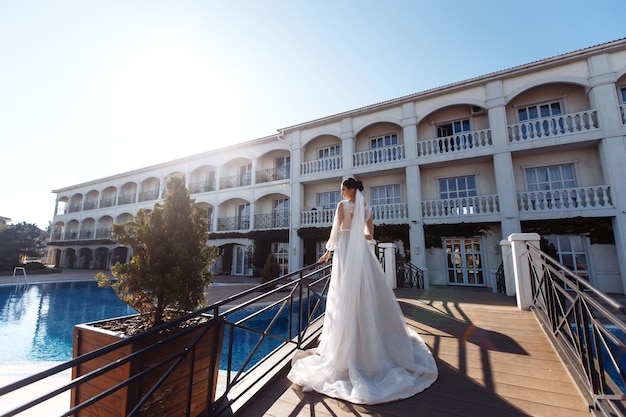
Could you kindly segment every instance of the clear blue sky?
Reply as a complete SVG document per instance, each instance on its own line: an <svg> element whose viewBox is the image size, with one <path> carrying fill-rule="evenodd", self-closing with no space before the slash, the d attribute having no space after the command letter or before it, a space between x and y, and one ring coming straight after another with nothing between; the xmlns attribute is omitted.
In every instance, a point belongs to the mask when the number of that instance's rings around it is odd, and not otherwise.
<svg viewBox="0 0 626 417"><path fill-rule="evenodd" d="M52 219L55 196L51 190L277 133L277 129L625 37L626 0L528 0L523 2L507 0L376 0L231 0L215 1L99 0L0 0L0 193L0 216L9 217L15 223L24 221L45 228Z"/></svg>

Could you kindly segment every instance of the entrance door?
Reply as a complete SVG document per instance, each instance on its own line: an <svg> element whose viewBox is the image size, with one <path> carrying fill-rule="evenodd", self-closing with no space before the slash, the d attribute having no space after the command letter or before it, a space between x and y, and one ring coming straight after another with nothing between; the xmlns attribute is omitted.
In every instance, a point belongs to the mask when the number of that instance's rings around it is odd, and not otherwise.
<svg viewBox="0 0 626 417"><path fill-rule="evenodd" d="M458 239L446 239L445 244L447 264L448 285L473 286L485 286L480 240L479 238L462 238Z"/></svg>
<svg viewBox="0 0 626 417"><path fill-rule="evenodd" d="M233 250L233 275L243 275L245 271L245 263L246 259L245 254L245 246L241 245L234 245Z"/></svg>

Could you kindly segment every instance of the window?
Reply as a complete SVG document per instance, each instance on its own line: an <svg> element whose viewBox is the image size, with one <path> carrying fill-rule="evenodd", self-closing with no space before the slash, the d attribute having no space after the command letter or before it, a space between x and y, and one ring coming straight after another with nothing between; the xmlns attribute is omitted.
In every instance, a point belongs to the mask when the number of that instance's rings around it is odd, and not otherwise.
<svg viewBox="0 0 626 417"><path fill-rule="evenodd" d="M527 187L528 191L536 191L557 190L577 187L575 185L573 165L570 164L566 165L562 165L546 167L530 168L526 169Z"/></svg>
<svg viewBox="0 0 626 417"><path fill-rule="evenodd" d="M341 194L338 190L333 192L329 192L321 193L316 194L316 205L324 209L334 209L338 203L341 199Z"/></svg>
<svg viewBox="0 0 626 417"><path fill-rule="evenodd" d="M250 203L240 204L237 207L237 213L238 213L237 217L238 229L248 229L250 224Z"/></svg>
<svg viewBox="0 0 626 417"><path fill-rule="evenodd" d="M589 275L587 259L583 237L578 235L545 235L544 237L547 246L545 251L559 261L563 265L578 275L588 280Z"/></svg>
<svg viewBox="0 0 626 417"><path fill-rule="evenodd" d="M240 182L239 186L243 186L252 184L251 183L252 164L247 164L239 167Z"/></svg>
<svg viewBox="0 0 626 417"><path fill-rule="evenodd" d="M271 245L271 250L274 255L279 266L279 275L286 275L289 271L289 248L288 243L282 242L273 242Z"/></svg>
<svg viewBox="0 0 626 417"><path fill-rule="evenodd" d="M621 87L620 91L621 95L621 99L622 103L626 104L626 87Z"/></svg>
<svg viewBox="0 0 626 417"><path fill-rule="evenodd" d="M470 131L470 119L463 119L461 120L455 121L448 123L437 125L437 137L440 138L450 136L461 133Z"/></svg>
<svg viewBox="0 0 626 417"><path fill-rule="evenodd" d="M396 133L388 134L383 136L370 139L370 149L376 149L393 146L398 144L398 137Z"/></svg>
<svg viewBox="0 0 626 417"><path fill-rule="evenodd" d="M342 155L341 154L341 145L332 145L330 146L318 149L318 159L330 158L338 156Z"/></svg>
<svg viewBox="0 0 626 417"><path fill-rule="evenodd" d="M371 188L371 205L378 205L399 203L402 201L401 190L399 183L394 185L380 186Z"/></svg>
<svg viewBox="0 0 626 417"><path fill-rule="evenodd" d="M439 189L440 199L452 199L477 196L478 195L476 185L476 181L475 176L469 176L465 177L439 179Z"/></svg>
<svg viewBox="0 0 626 417"><path fill-rule="evenodd" d="M529 120L554 116L562 114L561 103L557 101L558 102L554 102L543 104L539 104L525 107L521 107L517 109L518 116L518 120L521 122Z"/></svg>
<svg viewBox="0 0 626 417"><path fill-rule="evenodd" d="M289 227L289 199L277 199L273 201L273 223L273 227Z"/></svg>
<svg viewBox="0 0 626 417"><path fill-rule="evenodd" d="M278 180L290 178L290 156L280 157L275 159L276 179Z"/></svg>
<svg viewBox="0 0 626 417"><path fill-rule="evenodd" d="M475 211L473 197L478 195L475 176L467 176L463 177L439 179L439 195L441 200L447 200L442 202L443 206L443 214L450 215L473 214Z"/></svg>

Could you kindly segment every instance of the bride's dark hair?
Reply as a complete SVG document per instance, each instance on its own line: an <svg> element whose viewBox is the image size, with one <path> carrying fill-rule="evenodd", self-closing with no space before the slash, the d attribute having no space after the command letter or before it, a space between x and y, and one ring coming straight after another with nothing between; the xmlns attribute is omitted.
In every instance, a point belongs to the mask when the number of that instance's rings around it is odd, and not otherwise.
<svg viewBox="0 0 626 417"><path fill-rule="evenodd" d="M351 177L346 179L342 182L342 185L349 189L358 189L359 191L363 191L364 187L362 181L358 181Z"/></svg>

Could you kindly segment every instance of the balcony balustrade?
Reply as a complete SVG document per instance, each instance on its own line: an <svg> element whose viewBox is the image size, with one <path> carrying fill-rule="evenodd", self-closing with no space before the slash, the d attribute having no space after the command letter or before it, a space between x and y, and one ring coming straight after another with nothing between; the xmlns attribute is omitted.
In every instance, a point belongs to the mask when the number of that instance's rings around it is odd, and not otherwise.
<svg viewBox="0 0 626 417"><path fill-rule="evenodd" d="M409 218L408 207L408 203L395 203L391 204L385 204L375 205L371 206L373 217L373 222L382 222L380 223L391 222L401 220L406 220Z"/></svg>
<svg viewBox="0 0 626 417"><path fill-rule="evenodd" d="M118 198L118 205L132 204L135 203L136 196L134 194L131 194L127 195L120 195Z"/></svg>
<svg viewBox="0 0 626 417"><path fill-rule="evenodd" d="M406 159L405 150L404 145L393 146L375 149L371 149L367 151L359 152L353 154L353 166L356 167L373 165L393 162Z"/></svg>
<svg viewBox="0 0 626 417"><path fill-rule="evenodd" d="M63 231L61 230L56 230L55 232L54 230L51 236L51 241L57 241L61 240L63 235Z"/></svg>
<svg viewBox="0 0 626 417"><path fill-rule="evenodd" d="M264 170L260 170L256 171L256 183L264 183L273 181L289 179L290 175L289 168L287 167L281 167L279 168L273 168Z"/></svg>
<svg viewBox="0 0 626 417"><path fill-rule="evenodd" d="M220 231L243 230L248 230L250 225L249 218L236 216L234 217L228 217L218 218L217 230Z"/></svg>
<svg viewBox="0 0 626 417"><path fill-rule="evenodd" d="M96 230L96 235L95 235L97 239L108 239L111 237L112 229L113 228L99 228L97 229Z"/></svg>
<svg viewBox="0 0 626 417"><path fill-rule="evenodd" d="M194 182L189 184L189 189L190 193L194 194L195 193L202 193L206 192L215 191L216 187L215 188L216 183L215 179L209 179L211 180L207 180L198 182Z"/></svg>
<svg viewBox="0 0 626 417"><path fill-rule="evenodd" d="M527 121L508 125L509 142L514 143L530 139L538 139L591 131L599 129L597 118L597 113L594 109L586 111L555 116Z"/></svg>
<svg viewBox="0 0 626 417"><path fill-rule="evenodd" d="M474 216L494 214L499 214L500 210L499 206L498 195L484 195L451 199L426 200L422 202L422 218L462 217L460 216Z"/></svg>
<svg viewBox="0 0 626 417"><path fill-rule="evenodd" d="M249 171L247 174L241 175L227 176L220 179L220 189L226 189L238 187L251 185L251 174Z"/></svg>
<svg viewBox="0 0 626 417"><path fill-rule="evenodd" d="M152 201L157 199L159 194L158 188L154 190L144 191L139 193L138 197L138 201L140 202L147 201Z"/></svg>
<svg viewBox="0 0 626 417"><path fill-rule="evenodd" d="M289 220L289 214L280 214L273 213L269 214L259 214L254 216L254 229L265 229L284 228L288 228L290 223Z"/></svg>
<svg viewBox="0 0 626 417"><path fill-rule="evenodd" d="M301 227L313 227L328 226L332 225L332 224L336 209L332 209L321 209L319 210L315 209L306 211L302 211L300 215L301 219Z"/></svg>
<svg viewBox="0 0 626 417"><path fill-rule="evenodd" d="M100 200L100 208L112 207L115 203L115 198L104 198Z"/></svg>
<svg viewBox="0 0 626 417"><path fill-rule="evenodd" d="M444 137L418 141L417 146L418 156L427 156L466 151L485 147L493 145L490 128L481 130L460 133L453 135Z"/></svg>
<svg viewBox="0 0 626 417"><path fill-rule="evenodd" d="M70 213L77 212L81 211L81 204L79 203L74 203L69 206L68 211Z"/></svg>
<svg viewBox="0 0 626 417"><path fill-rule="evenodd" d="M94 210L98 208L98 200L92 200L88 201L85 201L85 203L83 206L83 210Z"/></svg>
<svg viewBox="0 0 626 417"><path fill-rule="evenodd" d="M93 230L82 230L80 233L80 239L83 240L92 239L94 235L94 234Z"/></svg>
<svg viewBox="0 0 626 417"><path fill-rule="evenodd" d="M518 211L523 212L556 211L588 209L601 209L613 207L610 195L610 187L606 185L597 185L599 186L573 188L557 190L517 192L517 197Z"/></svg>
<svg viewBox="0 0 626 417"><path fill-rule="evenodd" d="M303 162L300 166L300 175L306 175L340 170L343 168L342 159L341 155L336 157L316 159L317 160Z"/></svg>
<svg viewBox="0 0 626 417"><path fill-rule="evenodd" d="M77 240L78 238L78 232L76 231L67 231L65 234L64 240Z"/></svg>

